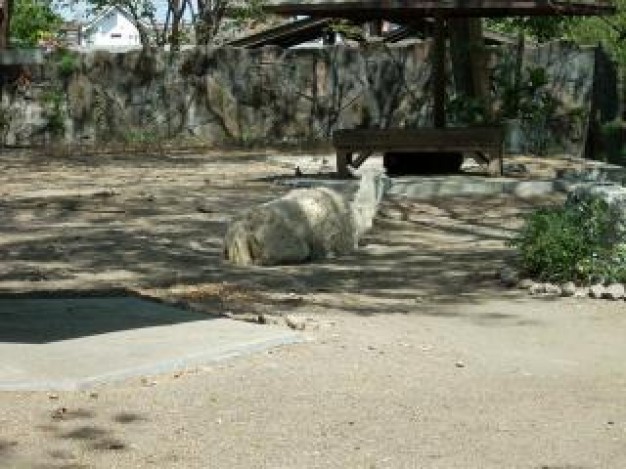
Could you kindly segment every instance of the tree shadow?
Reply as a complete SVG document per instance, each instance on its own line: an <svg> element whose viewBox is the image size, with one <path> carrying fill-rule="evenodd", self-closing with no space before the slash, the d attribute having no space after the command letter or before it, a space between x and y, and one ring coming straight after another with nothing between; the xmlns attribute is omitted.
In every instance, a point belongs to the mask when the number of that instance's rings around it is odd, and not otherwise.
<svg viewBox="0 0 626 469"><path fill-rule="evenodd" d="M70 168L60 181L69 191L76 187L110 187L117 195L104 198L85 196L80 199L81 210L72 211L54 205L43 209L32 203L49 201L42 196L28 198L28 204L18 207L25 194L15 194L2 213L0 250L6 260L0 268L0 292L39 291L46 295L63 290L140 292L215 315L237 312L282 314L314 308L334 309L360 315L407 313L437 314L424 305L435 302L440 305L476 304L493 298L516 302L522 294L500 287L494 273L515 254L506 244L520 226L522 216L547 200L523 199L513 195L452 197L423 201L397 197L384 199L373 227L354 254L301 265L239 268L222 261L223 238L230 220L243 211L289 191L262 177L286 172L272 167L243 174L250 163L234 163L236 156L218 164L211 156L204 165L217 172L206 173L195 159L180 163L161 162L151 170L134 168L126 162L98 162L105 174L85 184L85 178L78 175L82 167ZM198 320L198 316L178 311L159 319L140 317L97 319L98 326L72 330L71 320L56 335L43 329L54 329L41 311L28 321L42 324L37 333L15 330L12 336L28 340L43 340L136 327ZM488 316L478 322L516 322L512 319ZM120 209L107 214L95 211L104 208ZM5 177L18 177L26 172L18 170L19 174L9 172ZM302 301L294 302L289 295L296 294ZM136 301L117 297L117 302Z"/></svg>
<svg viewBox="0 0 626 469"><path fill-rule="evenodd" d="M52 295L35 294L0 296L0 343L41 344L126 330L150 327L163 326L210 319L210 317L127 294L123 296L64 296L57 293ZM58 419L86 418L90 415L66 413L58 415Z"/></svg>
<svg viewBox="0 0 626 469"><path fill-rule="evenodd" d="M18 446L18 442L16 441L0 439L0 457L2 458L6 457Z"/></svg>

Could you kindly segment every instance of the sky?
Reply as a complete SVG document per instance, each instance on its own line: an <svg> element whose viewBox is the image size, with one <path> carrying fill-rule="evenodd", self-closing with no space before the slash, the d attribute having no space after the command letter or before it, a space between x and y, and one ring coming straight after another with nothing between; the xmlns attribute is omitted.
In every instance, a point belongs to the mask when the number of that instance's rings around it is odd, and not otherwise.
<svg viewBox="0 0 626 469"><path fill-rule="evenodd" d="M80 0L75 2L55 2L55 9L67 20L84 21L90 17L90 8L86 2ZM152 0L157 7L157 19L164 19L167 8L167 0Z"/></svg>

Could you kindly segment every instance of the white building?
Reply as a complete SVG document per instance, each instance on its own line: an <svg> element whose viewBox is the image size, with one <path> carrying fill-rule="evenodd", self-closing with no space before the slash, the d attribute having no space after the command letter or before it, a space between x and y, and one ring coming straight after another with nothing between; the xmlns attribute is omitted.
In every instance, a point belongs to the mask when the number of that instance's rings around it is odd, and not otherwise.
<svg viewBox="0 0 626 469"><path fill-rule="evenodd" d="M122 9L115 7L109 7L101 12L89 22L82 29L80 46L91 49L103 48L104 49L127 48L135 48L141 46L141 42L139 32L131 20L131 16Z"/></svg>

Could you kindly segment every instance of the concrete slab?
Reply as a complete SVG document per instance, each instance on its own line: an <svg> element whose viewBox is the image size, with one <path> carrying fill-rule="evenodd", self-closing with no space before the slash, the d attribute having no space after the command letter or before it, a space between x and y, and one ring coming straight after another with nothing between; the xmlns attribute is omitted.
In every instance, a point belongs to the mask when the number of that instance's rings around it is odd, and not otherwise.
<svg viewBox="0 0 626 469"><path fill-rule="evenodd" d="M473 175L448 175L444 176L410 176L391 179L391 183L386 195L406 197L425 200L442 197L465 196L483 196L503 194L511 194L521 198L527 198L547 195L559 192L568 192L573 185L570 181L560 180L532 180L522 181L511 178L492 178Z"/></svg>
<svg viewBox="0 0 626 469"><path fill-rule="evenodd" d="M389 178L386 186L385 195L410 198L418 200L426 200L444 197L473 196L485 196L505 194L511 194L521 198L529 198L548 195L556 193L567 193L576 185L576 181L563 179L545 180L522 180L511 178L495 178L473 175L450 175L432 176L406 176ZM322 186L331 188L341 192L352 193L358 188L358 180L315 179L314 178L301 178L285 179L279 183L294 188L318 187Z"/></svg>
<svg viewBox="0 0 626 469"><path fill-rule="evenodd" d="M215 318L136 297L96 298L0 298L0 390L74 390L131 377L175 371L271 347L301 341L300 335L287 330L257 325L221 318Z"/></svg>

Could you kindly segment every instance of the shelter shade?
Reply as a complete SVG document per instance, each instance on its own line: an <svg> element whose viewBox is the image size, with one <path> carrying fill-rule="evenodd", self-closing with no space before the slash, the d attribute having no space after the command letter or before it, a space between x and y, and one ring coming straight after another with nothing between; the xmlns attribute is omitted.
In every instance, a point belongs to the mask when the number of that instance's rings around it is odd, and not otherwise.
<svg viewBox="0 0 626 469"><path fill-rule="evenodd" d="M308 1L286 0L269 0L266 8L268 12L285 15L305 15L313 17L332 17L363 21L379 18L401 23L409 23L416 18L425 17L495 17L518 16L590 16L615 14L615 7L607 0L501 0L316 0Z"/></svg>

